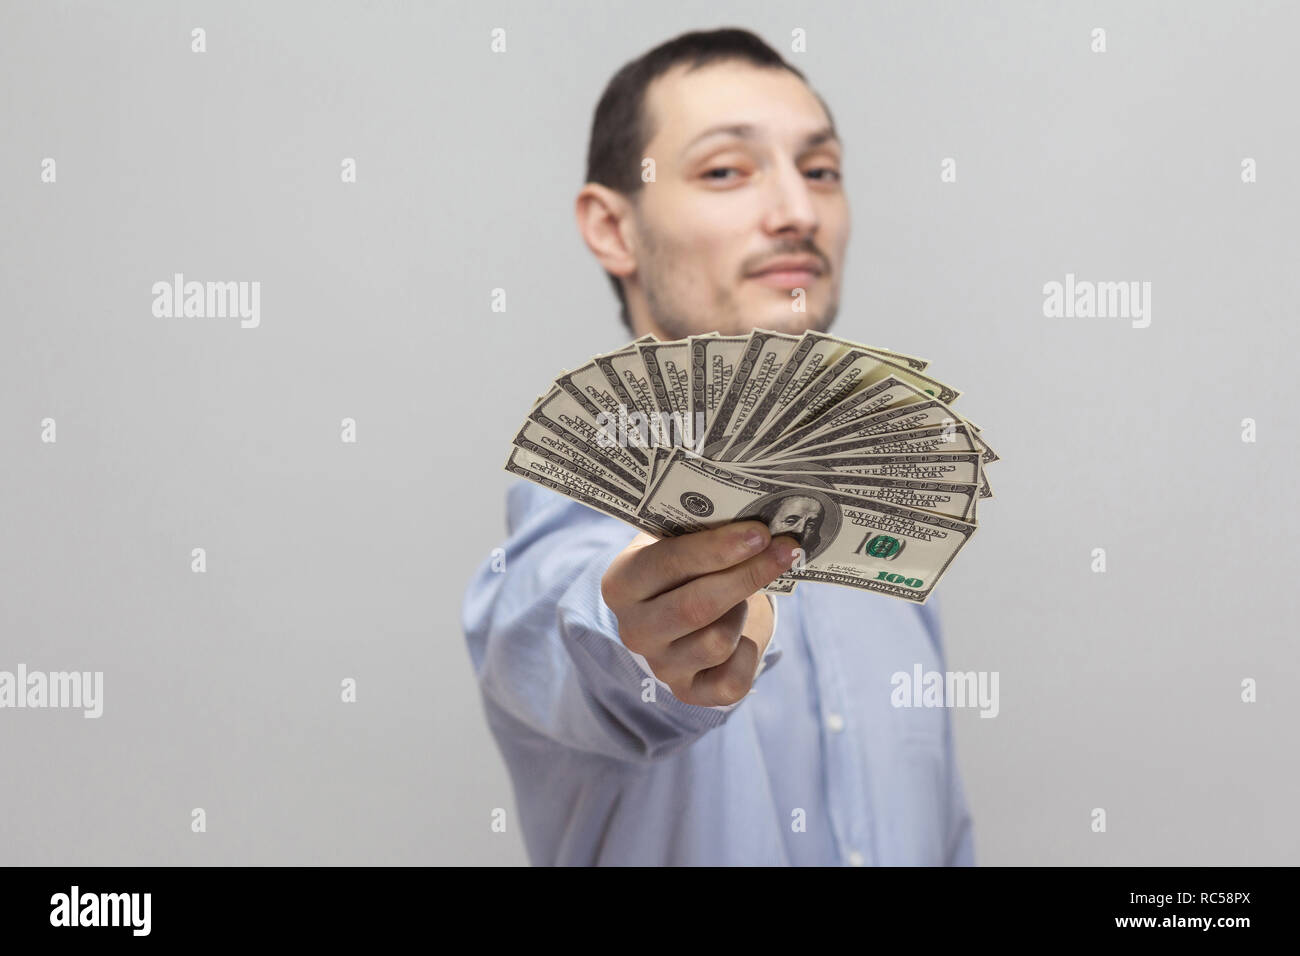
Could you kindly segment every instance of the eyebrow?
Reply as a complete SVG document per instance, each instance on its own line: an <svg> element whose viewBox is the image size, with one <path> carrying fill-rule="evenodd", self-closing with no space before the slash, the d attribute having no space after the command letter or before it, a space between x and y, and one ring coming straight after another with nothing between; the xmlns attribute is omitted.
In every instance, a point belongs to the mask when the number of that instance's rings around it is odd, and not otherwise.
<svg viewBox="0 0 1300 956"><path fill-rule="evenodd" d="M752 141L758 139L758 128L752 124L724 124L711 127L692 139L682 150L683 155L703 140L716 136L725 135ZM828 142L833 142L840 146L840 141L833 127L826 126L805 136L799 145L802 152Z"/></svg>

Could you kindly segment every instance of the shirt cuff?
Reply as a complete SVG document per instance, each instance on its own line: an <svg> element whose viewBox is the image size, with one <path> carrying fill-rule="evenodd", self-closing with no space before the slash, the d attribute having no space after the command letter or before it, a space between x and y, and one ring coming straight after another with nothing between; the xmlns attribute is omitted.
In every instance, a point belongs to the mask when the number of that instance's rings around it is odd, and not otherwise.
<svg viewBox="0 0 1300 956"><path fill-rule="evenodd" d="M780 658L782 651L777 642L778 602L773 594L767 593L773 616L772 635L755 674L755 682L767 667ZM671 688L654 674L644 656L628 649L628 652L647 677L653 678L661 688L671 694ZM743 699L727 705L712 705L702 708L725 713L729 712L743 702Z"/></svg>

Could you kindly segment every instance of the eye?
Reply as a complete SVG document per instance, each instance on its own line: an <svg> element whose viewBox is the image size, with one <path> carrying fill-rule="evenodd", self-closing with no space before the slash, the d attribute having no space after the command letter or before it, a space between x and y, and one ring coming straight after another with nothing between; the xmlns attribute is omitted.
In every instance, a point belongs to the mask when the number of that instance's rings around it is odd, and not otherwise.
<svg viewBox="0 0 1300 956"><path fill-rule="evenodd" d="M716 181L728 182L728 178L713 175L716 173L737 172L741 171L736 167L715 167L705 172L703 177Z"/></svg>
<svg viewBox="0 0 1300 956"><path fill-rule="evenodd" d="M811 173L824 173L829 175L815 177L820 181L829 182L838 182L842 181L842 176L840 172L832 167L819 167L808 171Z"/></svg>

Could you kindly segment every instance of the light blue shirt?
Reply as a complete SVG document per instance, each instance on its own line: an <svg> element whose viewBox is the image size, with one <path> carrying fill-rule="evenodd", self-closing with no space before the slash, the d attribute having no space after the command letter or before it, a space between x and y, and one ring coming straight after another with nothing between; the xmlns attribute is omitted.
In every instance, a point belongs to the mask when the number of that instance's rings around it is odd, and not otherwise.
<svg viewBox="0 0 1300 956"><path fill-rule="evenodd" d="M601 598L600 581L609 564L637 533L631 526L523 479L508 489L505 555L486 559L468 585L461 617L489 723L512 776L522 834L534 865L972 865L972 824L956 765L949 712L943 707L894 707L892 674L946 670L934 596L925 607L840 586L801 581L794 593L777 597L777 624L752 693L732 708L686 705L646 673L619 639L617 620Z"/></svg>

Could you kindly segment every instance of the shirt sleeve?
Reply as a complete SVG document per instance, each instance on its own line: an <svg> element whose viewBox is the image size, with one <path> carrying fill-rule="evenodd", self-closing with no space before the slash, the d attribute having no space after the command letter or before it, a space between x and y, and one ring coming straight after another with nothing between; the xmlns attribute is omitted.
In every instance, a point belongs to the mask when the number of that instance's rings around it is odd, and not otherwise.
<svg viewBox="0 0 1300 956"><path fill-rule="evenodd" d="M602 599L600 583L606 569L637 533L631 526L522 479L507 494L507 540L472 575L461 609L461 621L486 708L512 718L492 723L518 733L533 733L572 748L629 761L650 761L671 754L727 720L734 707L718 708L685 704L670 692L653 692L643 684L648 675L619 637L617 620ZM762 666L771 666L781 652L770 645Z"/></svg>

